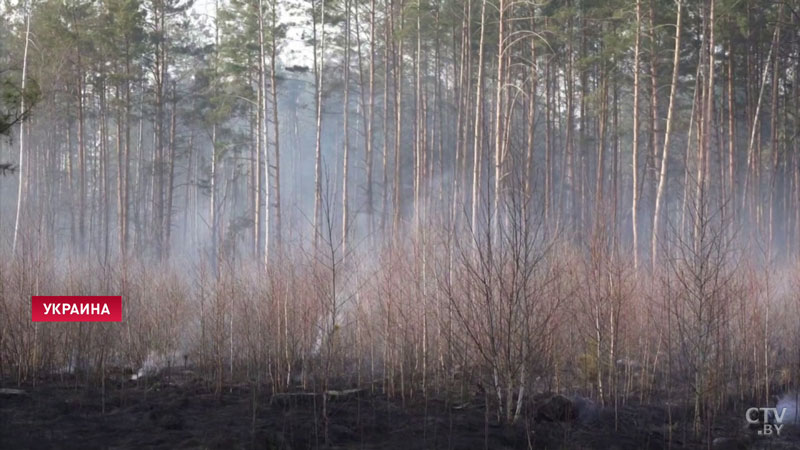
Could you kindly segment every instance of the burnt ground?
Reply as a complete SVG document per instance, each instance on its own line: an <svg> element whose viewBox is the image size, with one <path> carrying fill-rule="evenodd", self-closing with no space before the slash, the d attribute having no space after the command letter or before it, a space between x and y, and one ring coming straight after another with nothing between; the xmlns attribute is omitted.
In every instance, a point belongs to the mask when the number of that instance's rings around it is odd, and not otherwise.
<svg viewBox="0 0 800 450"><path fill-rule="evenodd" d="M365 391L337 397L329 401L328 442L326 446L319 396L305 395L282 396L272 400L264 392L255 394L248 386L226 387L219 396L198 379L187 379L181 382L156 377L148 382L107 383L106 410L103 415L101 391L66 381L39 382L37 386L21 386L25 394L0 394L0 449L39 449L62 448L87 449L138 448L281 449L338 448L343 449L512 449L624 449L709 448L708 442L692 439L680 424L673 425L672 442L669 446L669 420L664 407L623 405L618 411L618 430L614 430L614 409L580 406L581 411L553 417L562 413L549 402L553 397L538 395L525 406L526 415L513 427L485 425L485 410L481 399L456 406L437 399L401 401ZM715 449L776 448L800 448L800 429L787 424L779 438L760 438L731 414L731 418L719 420L712 437ZM679 411L673 410L673 420L680 421ZM4 382L0 387L17 388ZM254 416L254 397L258 403Z"/></svg>

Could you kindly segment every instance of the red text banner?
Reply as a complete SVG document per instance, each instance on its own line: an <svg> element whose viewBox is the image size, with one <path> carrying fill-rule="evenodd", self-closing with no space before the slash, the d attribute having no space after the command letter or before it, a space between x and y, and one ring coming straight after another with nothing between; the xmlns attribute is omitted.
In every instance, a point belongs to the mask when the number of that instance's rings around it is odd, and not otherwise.
<svg viewBox="0 0 800 450"><path fill-rule="evenodd" d="M121 296L32 296L32 322L122 322L122 313Z"/></svg>

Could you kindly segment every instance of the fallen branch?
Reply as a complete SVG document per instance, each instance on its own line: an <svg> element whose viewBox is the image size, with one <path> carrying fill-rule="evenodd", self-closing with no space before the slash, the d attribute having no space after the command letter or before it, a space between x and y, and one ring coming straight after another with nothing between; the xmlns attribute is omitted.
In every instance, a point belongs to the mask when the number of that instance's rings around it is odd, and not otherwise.
<svg viewBox="0 0 800 450"><path fill-rule="evenodd" d="M357 388L353 389L350 389L338 391L339 390L330 390L325 392L325 394L329 397L337 397L346 396L358 393L362 391L363 391L363 389Z"/></svg>
<svg viewBox="0 0 800 450"><path fill-rule="evenodd" d="M301 401L306 400L312 400L316 397L322 395L324 393L311 392L292 392L288 393L278 393L273 395L270 402L276 402L285 403L291 401L292 399ZM329 390L324 392L325 396L329 398L336 398L348 396L362 392L365 389L355 388L356 389L336 390Z"/></svg>
<svg viewBox="0 0 800 450"><path fill-rule="evenodd" d="M0 395L10 395L8 396L15 395L26 395L28 394L24 391L19 389L1 388L0 389Z"/></svg>

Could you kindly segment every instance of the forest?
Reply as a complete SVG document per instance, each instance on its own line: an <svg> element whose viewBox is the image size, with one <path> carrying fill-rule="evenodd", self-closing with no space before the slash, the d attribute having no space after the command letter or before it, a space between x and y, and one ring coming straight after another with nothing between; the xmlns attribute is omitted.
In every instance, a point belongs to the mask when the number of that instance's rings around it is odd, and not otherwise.
<svg viewBox="0 0 800 450"><path fill-rule="evenodd" d="M0 448L61 448L60 436L88 438L88 447L293 448L613 448L792 448L800 444L797 410L800 370L800 1L788 0L4 0L0 7L0 400ZM122 295L122 323L40 323L31 321L31 295ZM151 424L109 435L83 428L47 436L38 434L47 414L116 423L121 415L148 416ZM788 405L787 426L775 437L747 428L745 410ZM151 427L168 430L166 441L122 440ZM236 430L207 421L213 414L239 417ZM212 438L199 432L211 426L221 428Z"/></svg>

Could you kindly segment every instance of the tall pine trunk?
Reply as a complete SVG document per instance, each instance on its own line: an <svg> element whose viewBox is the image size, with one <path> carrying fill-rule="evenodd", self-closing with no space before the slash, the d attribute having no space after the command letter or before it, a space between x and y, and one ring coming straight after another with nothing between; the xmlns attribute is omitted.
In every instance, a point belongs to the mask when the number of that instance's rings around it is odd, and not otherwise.
<svg viewBox="0 0 800 450"><path fill-rule="evenodd" d="M673 122L674 109L679 70L680 56L680 39L682 31L682 0L677 0L677 8L675 32L675 45L673 53L673 66L672 77L670 87L670 93L664 142L663 148L661 154L661 164L656 195L653 220L653 227L651 239L651 247L652 269L655 270L657 261L657 251L659 235L659 225L662 205L664 198L666 183L669 154L669 149L671 133Z"/></svg>

